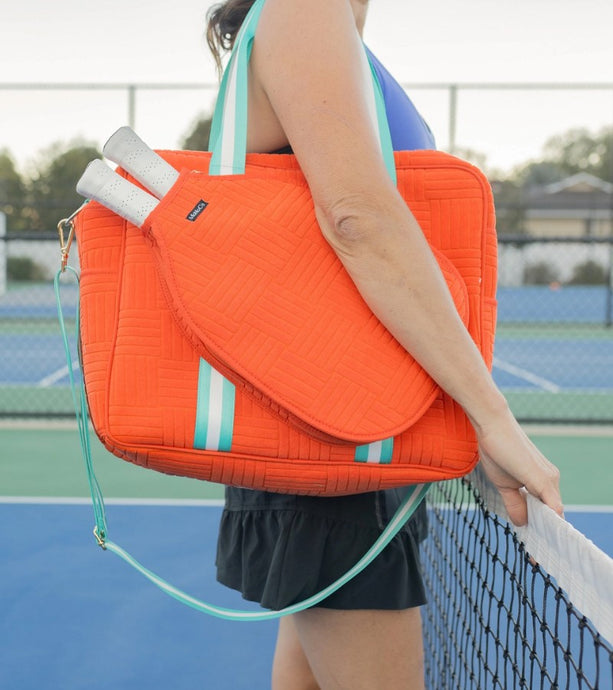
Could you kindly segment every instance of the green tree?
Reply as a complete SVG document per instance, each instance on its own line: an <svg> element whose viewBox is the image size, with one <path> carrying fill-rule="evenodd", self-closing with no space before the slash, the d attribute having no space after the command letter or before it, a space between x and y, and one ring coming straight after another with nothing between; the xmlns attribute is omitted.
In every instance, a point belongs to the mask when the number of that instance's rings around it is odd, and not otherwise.
<svg viewBox="0 0 613 690"><path fill-rule="evenodd" d="M525 205L524 205L521 185L511 179L496 180L492 182L492 189L494 197L496 212L496 226L499 234L515 235L524 234Z"/></svg>
<svg viewBox="0 0 613 690"><path fill-rule="evenodd" d="M523 186L552 183L579 172L587 172L609 182L613 182L613 127L607 127L594 134L584 128L575 128L550 138L544 145L541 160L531 161L515 168L510 177Z"/></svg>
<svg viewBox="0 0 613 690"><path fill-rule="evenodd" d="M68 143L57 143L42 152L35 163L28 185L28 197L29 203L27 212L29 229L43 231L54 230L59 220L68 216L83 203L83 199L75 190L76 183L90 161L96 158L100 158L101 154L94 145L80 140L76 140Z"/></svg>
<svg viewBox="0 0 613 690"><path fill-rule="evenodd" d="M181 146L184 150L199 151L207 151L208 149L209 138L211 127L212 117L208 116L201 116L194 124L188 134L186 134L181 142Z"/></svg>
<svg viewBox="0 0 613 690"><path fill-rule="evenodd" d="M608 272L604 266L597 262L590 259L578 264L574 267L573 274L567 284L574 285L600 285L608 283Z"/></svg>
<svg viewBox="0 0 613 690"><path fill-rule="evenodd" d="M25 184L15 166L14 160L6 149L0 150L0 210L6 214L7 220L7 232L22 230L25 226L24 213L26 190Z"/></svg>
<svg viewBox="0 0 613 690"><path fill-rule="evenodd" d="M589 172L602 179L613 182L613 127L608 127L595 134L582 127L570 130L564 134L552 137L546 144L544 148L544 159L557 163L565 175L570 175L583 171Z"/></svg>
<svg viewBox="0 0 613 690"><path fill-rule="evenodd" d="M455 156L470 163L479 168L483 172L487 173L487 155L469 147L456 147L454 151Z"/></svg>
<svg viewBox="0 0 613 690"><path fill-rule="evenodd" d="M525 284L532 285L547 285L559 280L557 268L545 261L537 261L539 262L530 263L525 266L523 274Z"/></svg>
<svg viewBox="0 0 613 690"><path fill-rule="evenodd" d="M542 160L521 165L512 173L511 177L519 187L528 187L544 185L559 181L568 175L557 161Z"/></svg>
<svg viewBox="0 0 613 690"><path fill-rule="evenodd" d="M12 281L44 281L50 279L44 267L36 262L31 257L25 256L21 257L8 257L6 266L7 274L7 278Z"/></svg>

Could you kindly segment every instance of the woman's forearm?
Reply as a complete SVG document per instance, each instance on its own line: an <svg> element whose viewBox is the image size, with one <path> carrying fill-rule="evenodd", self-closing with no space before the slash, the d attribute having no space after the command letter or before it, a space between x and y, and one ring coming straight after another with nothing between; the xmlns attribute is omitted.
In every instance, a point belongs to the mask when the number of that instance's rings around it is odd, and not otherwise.
<svg viewBox="0 0 613 690"><path fill-rule="evenodd" d="M459 316L438 265L416 221L405 205L393 202L394 211L390 212L390 203L386 204L385 213L371 210L365 211L358 206L351 211L331 217L319 216L322 229L348 271L364 299L378 318L394 336L420 363L444 390L462 406L475 425L479 425L495 411L506 409L506 402L494 383L481 355Z"/></svg>

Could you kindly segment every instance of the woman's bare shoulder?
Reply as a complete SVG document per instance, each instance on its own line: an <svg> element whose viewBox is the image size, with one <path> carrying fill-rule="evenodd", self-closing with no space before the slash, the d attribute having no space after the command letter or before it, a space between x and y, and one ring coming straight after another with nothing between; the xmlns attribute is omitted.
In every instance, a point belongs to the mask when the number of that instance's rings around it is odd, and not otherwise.
<svg viewBox="0 0 613 690"><path fill-rule="evenodd" d="M364 77L364 49L356 24L356 17L350 0L267 0L261 15L252 52L250 111L251 124L249 146L251 150L263 150L274 141L273 149L290 143L308 180L315 198L325 201L326 195L336 190L343 193L357 181L357 171L370 171L374 179L380 179L384 168L379 149L378 137L370 117Z"/></svg>

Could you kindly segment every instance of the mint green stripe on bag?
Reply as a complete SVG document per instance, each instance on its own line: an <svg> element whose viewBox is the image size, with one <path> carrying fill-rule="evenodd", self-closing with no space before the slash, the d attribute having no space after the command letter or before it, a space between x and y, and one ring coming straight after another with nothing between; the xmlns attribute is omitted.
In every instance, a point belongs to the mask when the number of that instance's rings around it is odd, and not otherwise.
<svg viewBox="0 0 613 690"><path fill-rule="evenodd" d="M194 441L194 448L198 449L216 451L231 451L234 425L235 399L235 386L201 358L199 371L197 406Z"/></svg>
<svg viewBox="0 0 613 690"><path fill-rule="evenodd" d="M355 452L354 459L356 462L380 464L391 464L394 445L394 438L389 438L384 440L375 442L357 447Z"/></svg>

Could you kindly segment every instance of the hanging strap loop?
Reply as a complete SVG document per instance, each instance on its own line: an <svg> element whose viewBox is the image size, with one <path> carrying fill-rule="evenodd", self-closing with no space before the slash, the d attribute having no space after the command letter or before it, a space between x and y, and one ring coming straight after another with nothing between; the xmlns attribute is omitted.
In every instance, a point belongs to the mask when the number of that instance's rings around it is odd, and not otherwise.
<svg viewBox="0 0 613 690"><path fill-rule="evenodd" d="M94 471L91 453L91 446L88 422L88 413L85 392L83 385L77 386L75 379L73 358L65 322L61 301L61 277L67 271L75 278L78 289L79 281L78 273L71 266L63 266L57 271L54 281L54 285L59 324L66 357L70 387L77 422L82 453L86 468L87 477L93 506L96 525L94 532L99 545L104 542L107 531L106 519L103 496ZM79 343L80 321L80 314L78 299L75 315L75 326L76 342ZM78 352L79 365L81 357Z"/></svg>

